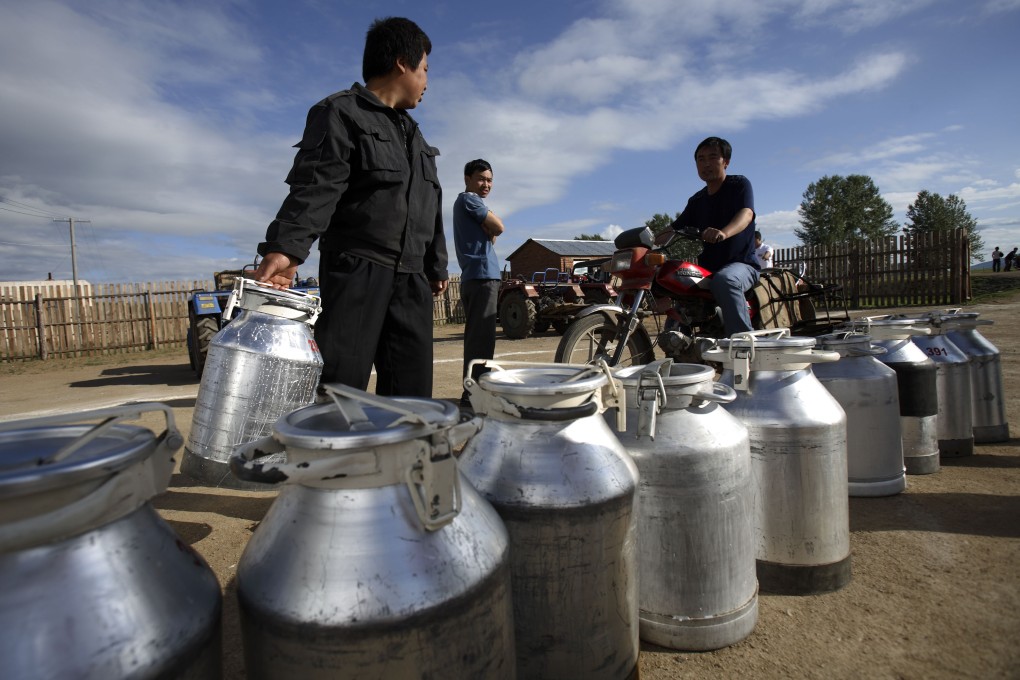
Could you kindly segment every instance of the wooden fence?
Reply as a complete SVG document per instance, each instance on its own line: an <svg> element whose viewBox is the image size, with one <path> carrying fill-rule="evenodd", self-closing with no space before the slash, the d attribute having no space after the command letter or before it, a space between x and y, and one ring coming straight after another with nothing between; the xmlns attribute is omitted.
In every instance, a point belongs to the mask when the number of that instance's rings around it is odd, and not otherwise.
<svg viewBox="0 0 1020 680"><path fill-rule="evenodd" d="M189 323L188 301L193 290L212 290L212 281L178 281L169 282L126 284L98 284L75 291L72 286L21 286L0 284L0 362L40 358L77 357L140 351L161 348L180 348L184 351ZM445 295L434 301L434 322L438 325L464 322L458 279L453 279Z"/></svg>
<svg viewBox="0 0 1020 680"><path fill-rule="evenodd" d="M776 250L774 256L776 265L793 265L802 262L807 264L806 278L812 281L842 286L842 295L851 309L907 306L960 304L970 299L970 246L964 229L957 229L951 232L937 232L914 236L903 235L868 241L852 241L829 246L805 246Z"/></svg>
<svg viewBox="0 0 1020 680"><path fill-rule="evenodd" d="M212 290L212 281L181 281L175 282L93 285L87 290L80 290L0 285L0 361L56 357L75 357L185 346L188 327L188 300L193 290ZM834 245L777 249L774 256L777 265L807 264L807 278L816 282L839 285L849 308L960 304L970 298L970 252L965 230L958 229L953 232L937 232L916 237L901 236L871 241L856 241ZM434 300L434 324L464 323L459 280L454 277L446 294Z"/></svg>

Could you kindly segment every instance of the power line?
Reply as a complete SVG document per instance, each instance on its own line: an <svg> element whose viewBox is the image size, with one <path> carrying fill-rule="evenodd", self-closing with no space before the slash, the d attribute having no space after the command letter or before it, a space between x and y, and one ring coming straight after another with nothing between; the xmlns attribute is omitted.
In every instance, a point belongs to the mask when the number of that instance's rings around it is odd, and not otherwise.
<svg viewBox="0 0 1020 680"><path fill-rule="evenodd" d="M60 248L62 249L66 247L64 244L36 244L20 243L4 241L0 241L0 245L6 245L30 248Z"/></svg>
<svg viewBox="0 0 1020 680"><path fill-rule="evenodd" d="M10 212L44 219L51 219L50 215L32 214L34 213L25 212L17 210L0 205L0 210L2 210Z"/></svg>
<svg viewBox="0 0 1020 680"><path fill-rule="evenodd" d="M48 217L60 217L60 214L51 211L26 204L4 197L0 197L0 202L6 203L25 209L44 214ZM11 210L8 207L7 210Z"/></svg>
<svg viewBox="0 0 1020 680"><path fill-rule="evenodd" d="M92 244L95 249L95 257L99 262L99 268L103 273L110 274L103 255L103 249L100 248L95 236L95 227L90 222L90 228L86 230L86 233L91 240Z"/></svg>

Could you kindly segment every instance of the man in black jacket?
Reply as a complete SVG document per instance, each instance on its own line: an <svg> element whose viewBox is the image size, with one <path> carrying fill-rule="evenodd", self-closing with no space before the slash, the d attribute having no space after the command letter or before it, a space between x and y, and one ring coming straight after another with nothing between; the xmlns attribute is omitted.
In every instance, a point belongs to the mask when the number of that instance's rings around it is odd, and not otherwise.
<svg viewBox="0 0 1020 680"><path fill-rule="evenodd" d="M358 83L315 104L309 114L288 181L291 190L257 250L264 258L254 277L285 289L318 237L320 254L320 285L324 309L315 326L315 337L325 360L321 382L338 382L365 390L375 364L377 394L432 397L432 297L447 289L447 252L441 214L441 193L435 160L439 150L429 146L407 110L416 107L426 88L430 39L415 23L399 17L375 21L367 34L363 62L364 87Z"/></svg>

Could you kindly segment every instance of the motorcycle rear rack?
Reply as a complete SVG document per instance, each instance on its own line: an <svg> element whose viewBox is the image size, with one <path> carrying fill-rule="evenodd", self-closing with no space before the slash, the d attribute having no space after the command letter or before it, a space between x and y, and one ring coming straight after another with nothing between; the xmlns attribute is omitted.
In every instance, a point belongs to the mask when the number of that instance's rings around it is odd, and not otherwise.
<svg viewBox="0 0 1020 680"><path fill-rule="evenodd" d="M841 285L833 285L807 280L788 269L773 268L762 271L759 283L748 293L756 298L759 304L759 322L762 328L789 328L794 335L813 336L826 334L848 321L850 317Z"/></svg>

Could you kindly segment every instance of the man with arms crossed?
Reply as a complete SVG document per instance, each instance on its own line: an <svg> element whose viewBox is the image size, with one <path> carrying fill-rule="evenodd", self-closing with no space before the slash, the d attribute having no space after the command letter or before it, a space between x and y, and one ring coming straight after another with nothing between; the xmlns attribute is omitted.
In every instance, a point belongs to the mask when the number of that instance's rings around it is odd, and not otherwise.
<svg viewBox="0 0 1020 680"><path fill-rule="evenodd" d="M315 326L315 338L325 359L321 382L339 382L365 391L375 364L377 394L432 397L432 296L441 294L448 284L447 253L441 213L441 192L435 162L438 150L429 146L407 110L416 107L426 89L430 40L410 19L390 18L374 21L366 37L363 65L364 86L356 82L350 89L333 94L311 108L288 181L291 190L257 250L264 258L254 277L282 289L289 286L298 265L305 260L314 241L319 238L322 312Z"/></svg>
<svg viewBox="0 0 1020 680"><path fill-rule="evenodd" d="M465 191L458 196L453 207L454 237L457 256L462 272L461 295L466 317L464 337L464 352L463 375L467 378L470 361L477 359L493 359L496 339L497 301L501 280L500 272L494 246L496 238L505 231L500 218L486 206L484 200L492 190L493 176L490 164L481 158L466 163L464 171ZM469 393L464 389L460 402L460 406L470 406ZM485 369L476 367L471 377L476 380Z"/></svg>

